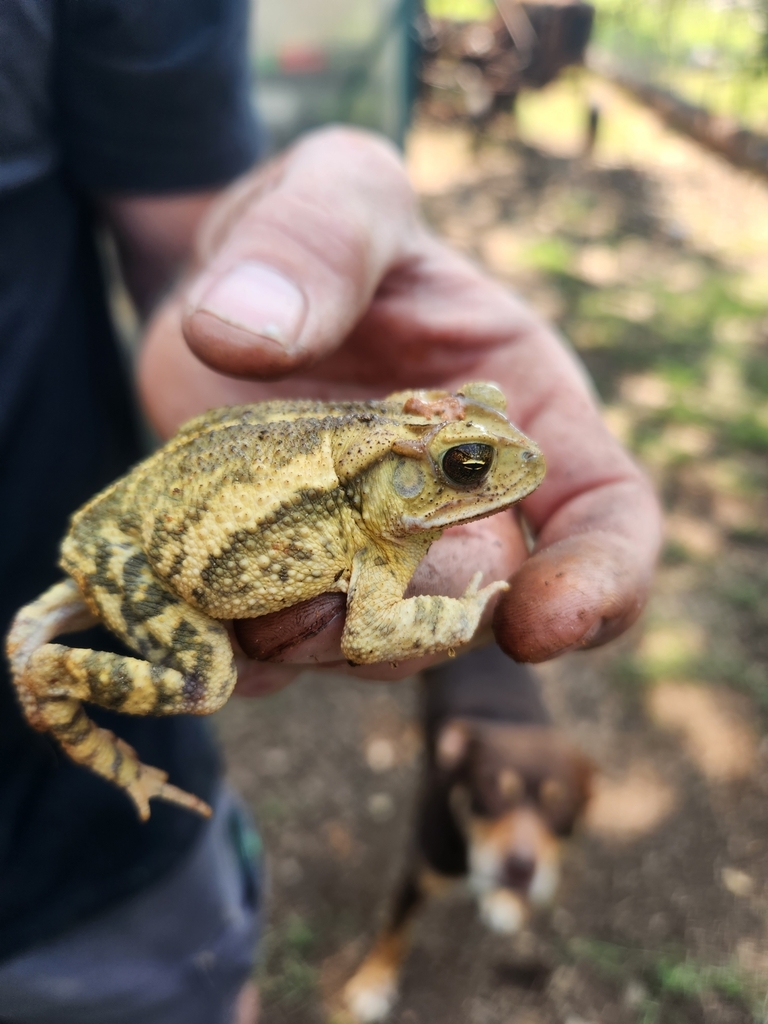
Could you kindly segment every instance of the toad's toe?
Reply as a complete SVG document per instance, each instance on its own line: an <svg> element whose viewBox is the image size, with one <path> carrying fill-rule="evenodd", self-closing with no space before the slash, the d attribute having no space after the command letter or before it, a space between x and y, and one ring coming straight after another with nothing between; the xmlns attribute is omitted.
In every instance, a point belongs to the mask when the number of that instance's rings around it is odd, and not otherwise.
<svg viewBox="0 0 768 1024"><path fill-rule="evenodd" d="M135 804L141 820L146 821L150 816L150 799L157 798L182 806L205 817L210 817L213 811L207 803L167 782L167 773L157 768L139 763L137 777L125 787L128 794Z"/></svg>

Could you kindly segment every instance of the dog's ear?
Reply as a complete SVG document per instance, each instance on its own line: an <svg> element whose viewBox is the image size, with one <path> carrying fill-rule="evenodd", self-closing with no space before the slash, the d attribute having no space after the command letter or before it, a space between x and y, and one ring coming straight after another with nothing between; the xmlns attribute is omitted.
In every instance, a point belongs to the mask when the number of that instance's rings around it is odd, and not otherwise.
<svg viewBox="0 0 768 1024"><path fill-rule="evenodd" d="M472 814L472 798L469 790L465 785L457 784L452 787L449 793L449 805L455 821L462 831L466 834L469 827L470 821Z"/></svg>
<svg viewBox="0 0 768 1024"><path fill-rule="evenodd" d="M460 720L454 720L443 726L439 733L436 745L436 762L439 768L449 771L457 767L465 757L470 739L470 732L468 724Z"/></svg>
<svg viewBox="0 0 768 1024"><path fill-rule="evenodd" d="M497 783L499 792L503 798L511 803L515 803L519 801L524 797L526 789L525 780L519 772L505 767L499 774L497 778Z"/></svg>
<svg viewBox="0 0 768 1024"><path fill-rule="evenodd" d="M579 808L572 808L573 798L566 785L557 778L547 778L542 782L539 792L539 800L544 810L554 816L559 817L570 812L578 811ZM577 799L581 798L580 792Z"/></svg>
<svg viewBox="0 0 768 1024"><path fill-rule="evenodd" d="M582 816L592 794L592 786L596 768L594 762L577 748L569 745L567 751L569 772L565 775L554 775L543 780L539 789L539 799L540 805L557 834L563 836L569 836Z"/></svg>

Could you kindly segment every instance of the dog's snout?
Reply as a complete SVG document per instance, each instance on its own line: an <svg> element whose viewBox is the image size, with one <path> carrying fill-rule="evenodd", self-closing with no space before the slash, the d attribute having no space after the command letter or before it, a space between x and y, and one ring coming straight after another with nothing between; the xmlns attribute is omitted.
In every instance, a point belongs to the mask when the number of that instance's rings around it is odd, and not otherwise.
<svg viewBox="0 0 768 1024"><path fill-rule="evenodd" d="M504 862L504 883L512 889L523 891L528 888L532 880L536 866L534 857L519 854L514 854L507 857Z"/></svg>

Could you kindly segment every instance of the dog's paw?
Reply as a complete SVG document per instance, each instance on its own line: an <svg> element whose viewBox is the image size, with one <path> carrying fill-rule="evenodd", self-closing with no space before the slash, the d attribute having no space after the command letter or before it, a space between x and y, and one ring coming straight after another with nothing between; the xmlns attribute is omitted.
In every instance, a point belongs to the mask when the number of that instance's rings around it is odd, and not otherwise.
<svg viewBox="0 0 768 1024"><path fill-rule="evenodd" d="M361 1024L375 1024L385 1019L393 1007L397 997L397 984L395 975L378 962L366 962L345 987L343 997L345 1006L354 1019Z"/></svg>
<svg viewBox="0 0 768 1024"><path fill-rule="evenodd" d="M523 927L528 915L526 906L521 898L511 891L503 889L498 889L485 893L480 900L480 911L481 919L488 928L497 934L510 935L517 933Z"/></svg>

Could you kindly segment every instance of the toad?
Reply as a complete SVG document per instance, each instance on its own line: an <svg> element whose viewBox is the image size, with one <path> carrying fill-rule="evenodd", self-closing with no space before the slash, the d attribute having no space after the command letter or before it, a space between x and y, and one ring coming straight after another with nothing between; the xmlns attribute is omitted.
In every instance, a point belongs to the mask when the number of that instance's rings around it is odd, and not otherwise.
<svg viewBox="0 0 768 1024"><path fill-rule="evenodd" d="M163 771L142 764L130 745L88 719L83 701L133 715L208 714L225 704L236 682L236 667L225 622L262 616L329 592L346 593L346 619L341 643L343 654L353 665L394 661L454 648L470 641L490 600L508 585L500 580L482 588L476 572L462 597L402 596L418 564L445 528L492 515L529 494L542 480L545 463L537 446L508 421L504 396L494 385L472 382L453 394L435 391L400 392L378 402L275 401L211 411L185 424L170 442L75 512L61 548L61 566L68 577L17 613L6 643L16 689L26 717L35 728L51 733L71 758L121 787L133 801L142 820L150 817L149 799L162 798L207 815L209 806L169 783ZM85 628L100 621L137 653L138 658L50 643L60 634Z"/></svg>

